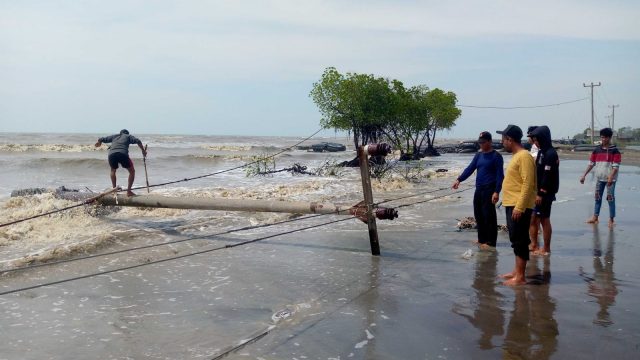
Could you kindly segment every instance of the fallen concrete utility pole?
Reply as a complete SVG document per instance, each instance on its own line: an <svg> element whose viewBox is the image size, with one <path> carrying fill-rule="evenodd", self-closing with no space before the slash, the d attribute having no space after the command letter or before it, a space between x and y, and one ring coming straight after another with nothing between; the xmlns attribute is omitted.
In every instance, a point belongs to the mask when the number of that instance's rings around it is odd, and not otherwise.
<svg viewBox="0 0 640 360"><path fill-rule="evenodd" d="M376 219L391 220L399 216L394 208L375 207L371 186L369 163L369 156L385 157L392 150L388 144L382 143L378 144L371 144L359 147L358 152L363 190L364 201L352 206L336 205L329 203L306 202L296 201L234 199L220 198L205 198L169 197L151 194L127 197L121 194L110 196L100 195L94 199L95 203L107 206L121 206L209 210L232 211L268 212L278 212L300 214L329 214L354 216L367 223L372 255L380 255L380 250L377 230ZM78 201L88 199L90 195L79 192L68 192L63 190L55 192L57 197Z"/></svg>
<svg viewBox="0 0 640 360"><path fill-rule="evenodd" d="M170 197L152 194L128 197L122 194L115 196L107 196L99 198L96 203L106 206L120 206L189 209L233 211L274 212L305 214L328 214L356 216L366 222L366 207L362 204L351 206L337 205L329 203L306 202L300 201L260 200L216 198ZM397 212L392 208L375 208L375 216L380 219L392 219L397 216Z"/></svg>

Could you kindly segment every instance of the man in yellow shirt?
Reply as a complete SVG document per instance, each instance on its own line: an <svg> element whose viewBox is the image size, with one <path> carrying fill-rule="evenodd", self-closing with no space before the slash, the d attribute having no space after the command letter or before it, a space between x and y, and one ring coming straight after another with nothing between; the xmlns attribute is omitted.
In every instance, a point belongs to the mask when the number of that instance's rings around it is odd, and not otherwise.
<svg viewBox="0 0 640 360"><path fill-rule="evenodd" d="M500 276L507 279L503 284L511 286L526 284L525 275L526 265L529 259L529 228L532 212L535 205L536 191L536 182L535 163L528 151L523 148L521 141L523 134L521 128L515 125L509 125L502 131L497 131L498 134L502 134L502 142L505 150L512 154L512 158L507 167L502 187L503 197L502 203L505 207L507 224L511 246L514 250L515 258L515 266L513 271Z"/></svg>

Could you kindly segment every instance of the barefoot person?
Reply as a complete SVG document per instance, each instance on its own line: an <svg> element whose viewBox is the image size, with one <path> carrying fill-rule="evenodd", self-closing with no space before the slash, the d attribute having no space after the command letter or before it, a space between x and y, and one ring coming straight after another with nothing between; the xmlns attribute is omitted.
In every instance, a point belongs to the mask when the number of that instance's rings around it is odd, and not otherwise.
<svg viewBox="0 0 640 360"><path fill-rule="evenodd" d="M128 170L129 174L128 179L127 196L133 196L135 195L131 190L135 177L135 169L129 155L129 145L136 144L140 147L144 158L147 153L139 139L129 134L128 130L124 129L118 134L99 138L94 147L100 147L104 143L111 143L109 150L108 161L111 168L110 176L113 188L116 188L116 171L120 165L124 168Z"/></svg>
<svg viewBox="0 0 640 360"><path fill-rule="evenodd" d="M559 188L559 157L551 142L552 137L548 126L539 126L527 135L532 140L539 150L536 159L536 165L537 193L535 203L536 204L532 216L530 228L530 238L532 243L530 247L533 251L533 255L547 255L551 252L550 245L552 233L552 228L550 220L550 216L552 203ZM538 233L541 224L544 243L544 247L538 245Z"/></svg>
<svg viewBox="0 0 640 360"><path fill-rule="evenodd" d="M478 142L480 146L480 152L476 153L473 159L469 165L457 179L452 186L453 189L458 189L460 183L464 181L477 169L475 193L473 201L474 215L477 226L478 242L481 249L488 249L495 248L497 239L497 222L495 205L498 201L504 176L503 171L503 159L501 155L492 148L492 137L489 132L483 131L479 136Z"/></svg>
<svg viewBox="0 0 640 360"><path fill-rule="evenodd" d="M497 132L502 135L502 142L505 149L513 155L507 167L502 187L503 195L503 205L505 206L506 218L510 241L515 255L515 266L512 272L502 275L506 280L503 284L511 286L525 284L525 273L526 265L529 259L529 229L532 211L535 204L536 188L535 163L533 159L523 147L521 141L523 134L521 129L515 125L509 125L502 131Z"/></svg>
<svg viewBox="0 0 640 360"><path fill-rule="evenodd" d="M587 174L594 168L596 180L595 197L595 206L593 216L586 223L598 223L599 215L602 203L602 196L606 187L607 193L606 198L609 205L609 227L614 227L615 211L615 188L617 180L619 167L621 162L621 154L615 145L611 144L611 139L614 132L609 128L605 128L600 131L601 145L596 147L593 151L590 157L590 162L584 174L580 179L580 183L583 185Z"/></svg>

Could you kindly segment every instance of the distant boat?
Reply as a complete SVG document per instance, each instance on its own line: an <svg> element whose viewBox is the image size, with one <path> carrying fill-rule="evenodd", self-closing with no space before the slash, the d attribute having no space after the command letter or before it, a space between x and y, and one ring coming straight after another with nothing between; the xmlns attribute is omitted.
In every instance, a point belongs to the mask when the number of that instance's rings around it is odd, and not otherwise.
<svg viewBox="0 0 640 360"><path fill-rule="evenodd" d="M329 142L322 142L315 144L311 145L311 150L315 152L335 152L346 151L346 146L342 144Z"/></svg>

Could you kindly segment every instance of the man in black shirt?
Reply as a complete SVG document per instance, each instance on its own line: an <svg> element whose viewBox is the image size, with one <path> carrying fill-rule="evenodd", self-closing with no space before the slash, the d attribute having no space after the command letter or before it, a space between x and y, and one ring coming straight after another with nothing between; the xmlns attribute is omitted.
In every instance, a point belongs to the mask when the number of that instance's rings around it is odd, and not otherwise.
<svg viewBox="0 0 640 360"><path fill-rule="evenodd" d="M539 149L536 160L537 194L530 229L531 248L534 255L547 255L551 252L550 245L552 233L552 228L550 220L551 206L559 187L559 157L552 145L550 129L546 126L539 126L528 135ZM542 224L544 247L540 247L538 243L538 229Z"/></svg>

